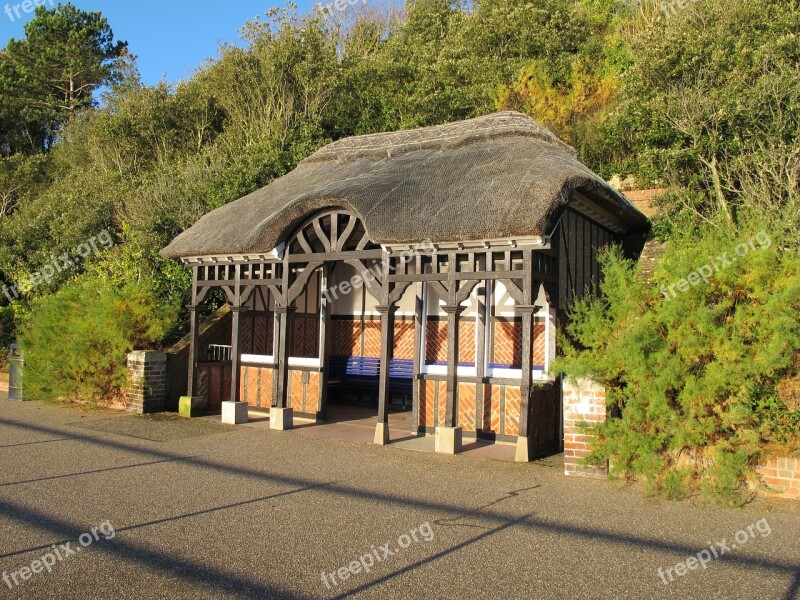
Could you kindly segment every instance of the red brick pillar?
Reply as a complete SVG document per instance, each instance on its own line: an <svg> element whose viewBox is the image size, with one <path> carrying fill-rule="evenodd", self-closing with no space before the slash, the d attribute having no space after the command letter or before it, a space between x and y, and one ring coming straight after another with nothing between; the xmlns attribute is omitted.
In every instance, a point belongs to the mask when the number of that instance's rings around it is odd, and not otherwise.
<svg viewBox="0 0 800 600"><path fill-rule="evenodd" d="M161 352L143 351L135 351L128 354L127 359L127 365L130 375L130 380L126 394L126 410L139 414L144 413L161 412L165 410L166 388L166 354Z"/></svg>
<svg viewBox="0 0 800 600"><path fill-rule="evenodd" d="M585 431L580 425L585 424L591 426L606 421L607 412L606 403L606 393L604 388L591 380L585 379L572 383L564 378L562 387L564 426L564 451L565 475L600 478L605 478L607 471L607 466L599 467L584 466L580 463L584 457L588 456L593 438L591 431Z"/></svg>

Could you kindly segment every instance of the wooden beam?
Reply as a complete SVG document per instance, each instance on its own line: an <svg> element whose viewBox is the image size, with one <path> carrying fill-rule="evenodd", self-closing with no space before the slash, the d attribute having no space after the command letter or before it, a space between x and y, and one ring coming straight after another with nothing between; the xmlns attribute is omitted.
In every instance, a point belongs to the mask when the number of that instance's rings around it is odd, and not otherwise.
<svg viewBox="0 0 800 600"><path fill-rule="evenodd" d="M390 366L393 356L394 334L394 316L396 308L389 300L389 286L387 282L381 289L381 304L375 308L381 314L381 356L379 378L378 423L383 424L388 428L388 407L390 399ZM383 281L387 280L390 267L388 253L384 253L383 268Z"/></svg>
<svg viewBox="0 0 800 600"><path fill-rule="evenodd" d="M334 261L347 259L374 260L378 260L382 258L382 250L367 250L340 252L327 252L298 254L294 254L289 257L289 263L321 261Z"/></svg>
<svg viewBox="0 0 800 600"><path fill-rule="evenodd" d="M189 313L189 321L190 325L189 340L188 372L187 377L187 396L191 397L197 392L197 379L196 381L199 346L199 326L198 303L202 301L198 296L197 284L198 272L198 267L191 268L193 273L192 296L192 304L186 306Z"/></svg>
<svg viewBox="0 0 800 600"><path fill-rule="evenodd" d="M467 281L477 279L483 280L486 279L492 280L501 279L520 279L524 276L522 270L505 271L489 271L475 270L477 271L461 272L457 273L452 277L447 273L411 274L397 274L389 276L389 281L397 283L402 282L414 282L421 281L425 282L434 281L445 282L450 280L461 281Z"/></svg>
<svg viewBox="0 0 800 600"><path fill-rule="evenodd" d="M316 261L309 263L303 271L291 285L288 289L286 296L287 305L295 300L304 290L310 278L316 270L324 265L324 261ZM289 270L287 264L287 271Z"/></svg>
<svg viewBox="0 0 800 600"><path fill-rule="evenodd" d="M231 364L232 368L231 377L231 386L230 401L235 402L240 402L240 383L241 360L240 335L240 312L243 310L241 296L241 284L240 280L241 268L241 264L235 265L234 302L231 307L232 315L231 354Z"/></svg>
<svg viewBox="0 0 800 600"><path fill-rule="evenodd" d="M276 298L275 312L277 318L275 335L278 339L275 348L275 369L273 377L273 405L279 408L286 408L288 403L288 369L289 339L292 329L292 317L294 310L288 298L290 283L289 250L287 246L282 276L283 280L282 288L284 296L279 305Z"/></svg>
<svg viewBox="0 0 800 600"><path fill-rule="evenodd" d="M326 264L322 269L319 291L320 291L320 325L319 354L321 363L320 380L320 386L318 400L319 412L322 420L326 420L327 416L327 405L329 370L329 358L327 350L327 341L329 333L330 311L330 303L326 295L321 292L327 288L332 272L332 264Z"/></svg>
<svg viewBox="0 0 800 600"><path fill-rule="evenodd" d="M394 334L394 327L396 307L392 306L383 305L375 307L381 316L381 355L379 377L378 422L388 424L388 407L390 399L390 366L393 356Z"/></svg>
<svg viewBox="0 0 800 600"><path fill-rule="evenodd" d="M412 393L412 432L417 434L419 425L419 405L420 393L419 386L423 383L418 379L421 372L422 356L424 349L422 348L423 330L425 324L423 321L424 312L423 295L423 283L416 283L414 326L414 343L413 366Z"/></svg>
<svg viewBox="0 0 800 600"><path fill-rule="evenodd" d="M485 283L482 292L478 294L478 309L476 321L477 332L476 355L476 376L481 383L477 385L476 404L476 431L483 430L483 418L484 410L483 403L484 399L483 386L483 380L486 375L486 334L488 305L487 300L487 287ZM488 321L491 322L490 316Z"/></svg>
<svg viewBox="0 0 800 600"><path fill-rule="evenodd" d="M446 390L445 427L456 427L457 419L456 413L458 400L458 373L457 375L459 352L459 316L464 307L448 305L441 308L447 313L448 339L448 358L446 382Z"/></svg>

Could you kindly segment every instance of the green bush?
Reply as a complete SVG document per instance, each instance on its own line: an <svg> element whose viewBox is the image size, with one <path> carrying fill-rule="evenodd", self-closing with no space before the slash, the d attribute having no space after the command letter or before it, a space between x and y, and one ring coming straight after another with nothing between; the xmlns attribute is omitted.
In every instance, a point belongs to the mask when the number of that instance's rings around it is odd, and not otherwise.
<svg viewBox="0 0 800 600"><path fill-rule="evenodd" d="M800 433L800 413L788 410L775 389L782 379L795 376L800 348L800 256L777 236L744 229L735 237L711 227L694 242L677 238L668 243L651 284L642 280L634 263L624 259L618 248L608 251L602 258L605 276L602 298L586 299L575 306L567 332L572 340L555 366L571 378L589 376L606 386L612 418L596 429L597 438L589 462L611 461L613 475L643 480L651 490L673 498L703 491L732 504L741 500L747 476L767 445L790 444ZM697 283L676 284L696 272L708 273L708 266L714 272L705 278L692 277ZM723 252L731 263L723 267Z"/></svg>
<svg viewBox="0 0 800 600"><path fill-rule="evenodd" d="M8 349L10 345L16 341L16 330L13 310L11 306L2 306L0 309L0 365L5 365L8 361Z"/></svg>
<svg viewBox="0 0 800 600"><path fill-rule="evenodd" d="M174 317L174 311L161 307L147 285L139 284L116 287L95 277L83 276L66 285L54 295L36 300L20 331L20 338L26 357L26 396L31 399L51 400L59 398L78 399L94 403L116 399L127 382L126 354L134 349L147 349L163 337Z"/></svg>

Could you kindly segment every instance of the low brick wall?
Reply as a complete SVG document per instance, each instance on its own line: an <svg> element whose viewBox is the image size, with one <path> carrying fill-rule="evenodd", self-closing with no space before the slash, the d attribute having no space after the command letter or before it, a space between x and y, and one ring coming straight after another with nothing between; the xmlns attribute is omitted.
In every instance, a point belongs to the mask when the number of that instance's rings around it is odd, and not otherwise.
<svg viewBox="0 0 800 600"><path fill-rule="evenodd" d="M165 353L150 351L135 351L128 354L127 359L127 365L130 376L130 381L125 394L125 407L127 411L140 414L164 411L167 387L166 382L166 375L167 357Z"/></svg>
<svg viewBox="0 0 800 600"><path fill-rule="evenodd" d="M605 478L607 473L607 467L584 467L581 463L582 459L589 455L592 441L594 436L579 427L582 423L592 425L606 421L607 416L606 399L606 392L603 387L588 379L580 380L574 384L565 379L562 383L564 427L564 471L565 475L599 478Z"/></svg>
<svg viewBox="0 0 800 600"><path fill-rule="evenodd" d="M757 471L761 477L761 484L758 488L759 493L772 497L779 497L795 499L800 499L800 458L782 457L772 457L765 460L757 467Z"/></svg>

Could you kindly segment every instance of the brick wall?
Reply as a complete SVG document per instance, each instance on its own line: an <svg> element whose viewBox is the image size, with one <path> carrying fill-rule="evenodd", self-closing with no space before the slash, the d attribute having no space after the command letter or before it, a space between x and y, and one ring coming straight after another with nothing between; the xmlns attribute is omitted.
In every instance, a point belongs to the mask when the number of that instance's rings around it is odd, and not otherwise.
<svg viewBox="0 0 800 600"><path fill-rule="evenodd" d="M164 412L167 389L166 377L167 355L161 352L141 351L135 351L128 354L127 359L127 365L130 376L130 381L125 394L126 411L137 413Z"/></svg>
<svg viewBox="0 0 800 600"><path fill-rule="evenodd" d="M320 409L319 403L320 387L320 373L312 371L303 371L290 369L289 374L288 387L288 406L293 409L295 413L315 415Z"/></svg>
<svg viewBox="0 0 800 600"><path fill-rule="evenodd" d="M493 384L481 384L460 382L457 409L457 425L468 433L482 433L513 437L520 435L519 427L521 400L521 386ZM427 379L420 382L418 421L417 425L429 431L445 423L446 396L446 381Z"/></svg>
<svg viewBox="0 0 800 600"><path fill-rule="evenodd" d="M249 406L256 408L269 408L272 401L272 383L274 370L272 366L256 366L242 365L240 372L240 399L248 403Z"/></svg>
<svg viewBox="0 0 800 600"><path fill-rule="evenodd" d="M522 344L522 324L520 320L512 321L497 321L493 323L494 330L493 335L494 345L490 354L490 362L495 364L508 365L512 368L521 368ZM545 324L544 320L535 320L533 327L532 352L533 366L544 366L547 342Z"/></svg>
<svg viewBox="0 0 800 600"><path fill-rule="evenodd" d="M606 392L602 387L589 380L580 380L575 385L564 379L563 386L564 439L564 453L565 475L603 478L608 469L597 467L585 467L581 465L581 460L589 454L590 446L593 437L589 431L585 433L579 426L582 422L590 425L606 421Z"/></svg>
<svg viewBox="0 0 800 600"><path fill-rule="evenodd" d="M426 340L425 359L428 364L437 363L446 363L448 359L448 325L446 320L429 319L426 326ZM459 322L459 363L474 364L476 360L476 323L462 318Z"/></svg>
<svg viewBox="0 0 800 600"><path fill-rule="evenodd" d="M376 318L367 318L362 321L360 317L355 317L351 319L336 319L332 321L328 353L335 356L362 356L362 340L364 345L364 351L363 356L376 358L380 358L381 330L380 320ZM414 337L414 320L405 320L398 318L395 323L394 357L400 359L413 359Z"/></svg>
<svg viewBox="0 0 800 600"><path fill-rule="evenodd" d="M764 460L756 469L761 477L761 493L768 496L800 499L800 458L782 457L773 457Z"/></svg>

